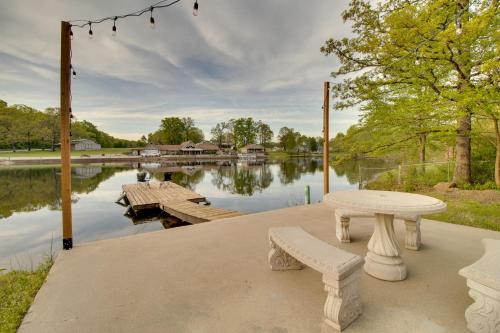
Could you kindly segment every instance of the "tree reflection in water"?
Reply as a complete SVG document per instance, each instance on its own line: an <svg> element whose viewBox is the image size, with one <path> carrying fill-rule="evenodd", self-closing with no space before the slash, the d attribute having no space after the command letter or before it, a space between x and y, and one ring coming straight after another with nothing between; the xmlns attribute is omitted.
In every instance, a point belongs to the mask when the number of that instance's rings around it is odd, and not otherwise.
<svg viewBox="0 0 500 333"><path fill-rule="evenodd" d="M0 169L0 219L9 217L16 212L29 212L38 210L47 207L51 210L61 210L61 205L60 168L53 166L39 166L31 167L10 167ZM93 165L77 165L72 168L72 201L77 203L78 199L77 194L89 193L95 190L101 182L110 178L118 171L130 168L126 166L106 166L105 168Z"/></svg>
<svg viewBox="0 0 500 333"><path fill-rule="evenodd" d="M262 161L263 162L243 162L229 166L222 166L215 170L211 170L212 179L212 183L217 189L235 194L246 196L252 196L256 191L261 192L270 186L274 179L273 175L268 164Z"/></svg>

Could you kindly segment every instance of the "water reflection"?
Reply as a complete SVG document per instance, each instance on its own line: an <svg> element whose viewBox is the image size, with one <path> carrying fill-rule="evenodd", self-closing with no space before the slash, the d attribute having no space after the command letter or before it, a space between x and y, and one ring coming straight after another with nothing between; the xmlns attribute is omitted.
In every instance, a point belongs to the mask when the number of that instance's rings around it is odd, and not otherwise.
<svg viewBox="0 0 500 333"><path fill-rule="evenodd" d="M136 173L141 170L147 171L154 181L163 181L167 172L174 182L206 196L213 206L249 213L281 208L304 203L304 186L311 186L311 202L319 202L322 198L323 177L321 160L299 159L292 160L237 163L228 161L222 162L171 164L146 164L76 165L72 167L73 230L75 244L93 240L110 238L177 226L179 222L157 212L145 220L132 220L123 216L124 208L114 203L120 195L122 185L137 182ZM24 266L16 262L36 261L49 250L52 242L55 249L60 248L61 236L60 168L56 166L41 166L19 167L0 167L0 267ZM358 165L354 164L345 166L336 166L331 169L331 189L356 189L358 184Z"/></svg>
<svg viewBox="0 0 500 333"><path fill-rule="evenodd" d="M27 212L36 211L46 207L51 210L61 210L60 167L41 167L17 168L10 168L0 169L0 219L9 217L16 212ZM72 170L72 199L73 203L78 202L79 198L78 194L89 193L95 190L101 182L113 176L116 171L121 170L127 167L117 167L107 166L104 168L100 166L75 166Z"/></svg>

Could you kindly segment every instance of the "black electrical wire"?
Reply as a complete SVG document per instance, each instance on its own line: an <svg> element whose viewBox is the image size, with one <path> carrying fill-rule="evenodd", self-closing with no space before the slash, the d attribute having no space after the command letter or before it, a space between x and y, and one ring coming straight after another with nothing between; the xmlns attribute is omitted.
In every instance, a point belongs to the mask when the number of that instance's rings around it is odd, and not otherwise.
<svg viewBox="0 0 500 333"><path fill-rule="evenodd" d="M169 7L181 1L182 0L175 0L171 2L167 3L166 2L171 0L163 0L145 8L128 14L111 16L93 20L85 20L81 19L77 20L72 20L68 21L72 27L84 28L86 26L90 26L93 24L98 24L107 21L116 21L117 19L121 19L129 17L137 17L150 12L154 9L159 8L164 8ZM85 23L76 24L80 22L84 22Z"/></svg>

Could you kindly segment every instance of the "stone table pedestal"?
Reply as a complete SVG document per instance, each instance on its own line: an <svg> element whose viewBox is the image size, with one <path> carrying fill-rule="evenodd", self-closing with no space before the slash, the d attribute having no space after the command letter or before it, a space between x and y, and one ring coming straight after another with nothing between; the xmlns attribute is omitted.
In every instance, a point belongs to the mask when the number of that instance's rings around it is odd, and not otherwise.
<svg viewBox="0 0 500 333"><path fill-rule="evenodd" d="M446 209L446 204L439 200L431 197L415 194L385 191L360 190L358 191L338 191L327 194L324 198L325 203L335 208L354 210L355 211L375 214L375 224L373 234L368 244L368 252L365 258L365 262L364 269L367 274L383 280L392 281L400 281L405 279L407 275L407 271L400 254L400 248L394 230L393 221L395 215L422 215L441 212Z"/></svg>

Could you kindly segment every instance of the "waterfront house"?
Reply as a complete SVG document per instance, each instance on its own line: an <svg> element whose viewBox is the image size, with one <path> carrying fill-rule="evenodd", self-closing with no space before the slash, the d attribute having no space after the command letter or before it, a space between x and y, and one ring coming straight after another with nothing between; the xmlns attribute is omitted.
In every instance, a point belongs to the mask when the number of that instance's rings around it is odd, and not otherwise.
<svg viewBox="0 0 500 333"><path fill-rule="evenodd" d="M71 140L71 150L74 151L97 150L101 150L101 145L92 140L86 139L74 139L76 140ZM60 143L56 145L60 148Z"/></svg>
<svg viewBox="0 0 500 333"><path fill-rule="evenodd" d="M256 144L249 144L241 148L241 152L245 154L263 154L265 153L265 149L262 145Z"/></svg>
<svg viewBox="0 0 500 333"><path fill-rule="evenodd" d="M177 145L157 145L151 144L145 147L137 148L132 149L134 155L148 156L171 155L213 155L219 153L220 149L215 145L207 142L197 143L196 144L191 141L187 141Z"/></svg>

